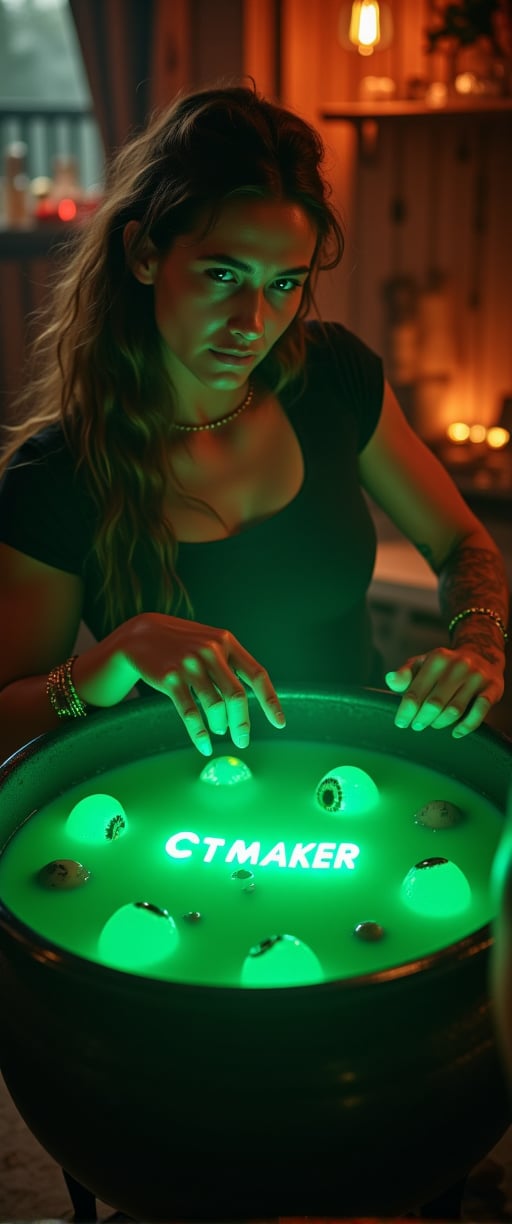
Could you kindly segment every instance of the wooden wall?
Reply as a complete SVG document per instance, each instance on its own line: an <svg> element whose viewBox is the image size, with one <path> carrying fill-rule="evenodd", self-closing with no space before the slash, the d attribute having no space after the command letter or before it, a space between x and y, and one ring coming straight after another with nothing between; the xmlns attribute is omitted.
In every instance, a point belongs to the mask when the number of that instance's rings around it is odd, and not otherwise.
<svg viewBox="0 0 512 1224"><path fill-rule="evenodd" d="M512 394L511 295L512 277L512 112L388 119L379 123L375 157L363 159L354 123L322 121L322 107L358 100L363 75L390 76L396 81L396 97L406 97L407 79L447 80L448 66L441 55L426 55L424 32L429 6L427 0L391 0L395 34L389 49L365 58L343 47L338 36L340 0L324 0L321 6L305 0L282 0L281 99L319 127L327 146L327 170L333 184L335 201L345 219L347 244L343 266L327 276L318 298L323 315L345 322L386 357L391 377L395 372L396 345L408 339L391 328L384 289L397 275L410 278L417 292L416 347L418 357L415 423L428 438L454 418L493 424L499 417L504 396ZM424 333L434 318L445 339L437 358L422 361ZM437 298L428 292L433 273L439 273ZM396 222L398 200L403 220Z"/></svg>

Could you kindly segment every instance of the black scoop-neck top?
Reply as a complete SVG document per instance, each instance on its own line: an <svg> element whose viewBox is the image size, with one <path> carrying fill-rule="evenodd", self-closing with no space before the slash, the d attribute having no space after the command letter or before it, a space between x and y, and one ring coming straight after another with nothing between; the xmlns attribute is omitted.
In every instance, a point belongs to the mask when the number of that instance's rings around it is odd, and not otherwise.
<svg viewBox="0 0 512 1224"><path fill-rule="evenodd" d="M375 563L376 533L358 478L357 457L377 426L383 398L382 361L360 340L338 323L320 324L307 322L307 355L304 377L280 392L280 400L300 443L304 460L304 478L300 491L283 509L229 537L213 541L178 544L177 570L192 602L195 621L229 629L269 673L274 684L382 684L378 658L372 644L366 596ZM95 559L89 555L94 531L93 507L83 480L79 479L59 425L52 425L26 442L13 459L0 487L0 540L45 563L81 576L84 582L83 620L98 640L116 626L108 623L98 593L101 582ZM140 541L136 551L136 564L142 586L145 611L160 611L158 570L151 552Z"/></svg>

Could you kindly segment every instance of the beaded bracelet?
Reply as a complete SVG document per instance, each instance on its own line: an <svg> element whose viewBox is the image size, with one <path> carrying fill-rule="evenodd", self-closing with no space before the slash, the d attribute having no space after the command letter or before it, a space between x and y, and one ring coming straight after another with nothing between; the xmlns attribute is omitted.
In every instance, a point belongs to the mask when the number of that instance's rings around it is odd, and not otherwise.
<svg viewBox="0 0 512 1224"><path fill-rule="evenodd" d="M477 614L487 616L494 620L497 626L500 630L503 636L505 643L508 641L508 635L504 621L498 613L494 610L482 607L470 607L460 612L452 618L448 626L449 635L457 623L468 615Z"/></svg>
<svg viewBox="0 0 512 1224"><path fill-rule="evenodd" d="M59 718L73 718L86 716L87 712L86 704L80 698L74 686L71 675L72 666L78 656L74 654L63 663L54 668L50 673L47 680L46 691L52 706Z"/></svg>

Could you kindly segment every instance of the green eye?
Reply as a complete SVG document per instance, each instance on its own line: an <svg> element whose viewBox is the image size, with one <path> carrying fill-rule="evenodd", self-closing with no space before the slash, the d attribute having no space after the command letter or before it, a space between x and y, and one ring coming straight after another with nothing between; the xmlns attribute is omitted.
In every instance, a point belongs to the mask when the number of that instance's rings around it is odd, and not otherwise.
<svg viewBox="0 0 512 1224"><path fill-rule="evenodd" d="M222 268L211 268L206 271L206 275L216 284L231 284L236 283L235 277L230 269ZM281 278L274 282L272 288L279 293L287 295L295 290L303 287L299 281L291 278Z"/></svg>
<svg viewBox="0 0 512 1224"><path fill-rule="evenodd" d="M215 268L207 270L206 275L216 283L221 284L228 283L232 283L233 275L229 269ZM226 275L231 277L231 280L222 280L216 278L220 277L225 277Z"/></svg>
<svg viewBox="0 0 512 1224"><path fill-rule="evenodd" d="M281 286L281 288L278 288L278 292L289 293L296 289L302 288L300 282L293 280L289 278L284 278L276 282L275 281L276 286ZM287 288L282 288L283 284L287 286Z"/></svg>

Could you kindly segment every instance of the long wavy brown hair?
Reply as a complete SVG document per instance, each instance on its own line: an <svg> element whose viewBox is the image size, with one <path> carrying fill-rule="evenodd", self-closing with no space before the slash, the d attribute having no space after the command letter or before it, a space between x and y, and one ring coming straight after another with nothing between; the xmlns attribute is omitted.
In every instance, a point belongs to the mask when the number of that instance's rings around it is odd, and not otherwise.
<svg viewBox="0 0 512 1224"><path fill-rule="evenodd" d="M166 510L166 491L177 483L170 466L170 443L177 402L165 365L163 342L155 323L152 297L131 272L123 241L123 229L131 219L140 223L128 253L134 261L144 252L148 237L162 255L178 236L192 231L206 211L209 232L227 198L250 195L299 204L316 227L317 239L311 273L297 314L256 373L276 393L301 373L305 360L304 318L311 312L318 272L336 267L343 254L343 231L322 167L325 151L320 134L299 115L262 97L251 77L251 87L229 83L181 94L115 155L107 169L104 199L95 213L77 232L56 267L48 306L38 319L24 389L18 397L0 467L0 474L23 441L48 425L60 421L94 503L99 525L92 545L102 576L107 621L111 623L142 609L140 584L132 561L138 540L154 551L162 578L162 611L175 611L184 599L189 616L194 612L176 570L178 544Z"/></svg>

